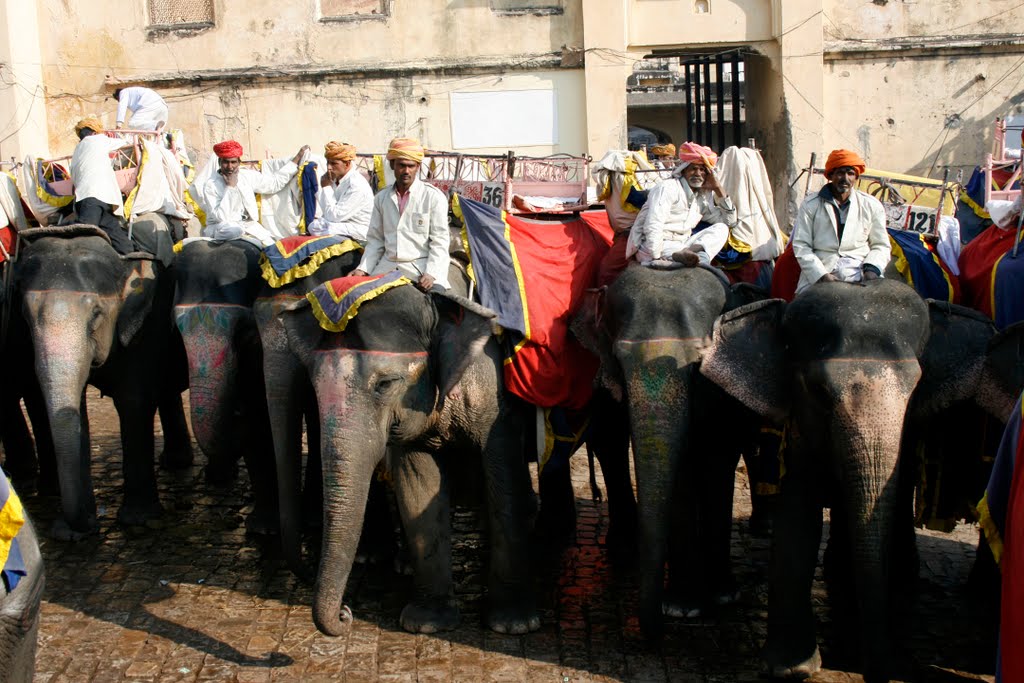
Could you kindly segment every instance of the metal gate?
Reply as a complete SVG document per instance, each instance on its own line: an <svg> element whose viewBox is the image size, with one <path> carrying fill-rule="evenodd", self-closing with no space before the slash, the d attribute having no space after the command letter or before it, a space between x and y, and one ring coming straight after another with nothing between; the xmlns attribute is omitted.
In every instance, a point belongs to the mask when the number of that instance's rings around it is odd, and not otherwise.
<svg viewBox="0 0 1024 683"><path fill-rule="evenodd" d="M720 54L694 57L680 56L680 65L684 78L687 125L687 139L721 150L730 145L741 146L744 142L744 86L745 73L743 54L738 50Z"/></svg>

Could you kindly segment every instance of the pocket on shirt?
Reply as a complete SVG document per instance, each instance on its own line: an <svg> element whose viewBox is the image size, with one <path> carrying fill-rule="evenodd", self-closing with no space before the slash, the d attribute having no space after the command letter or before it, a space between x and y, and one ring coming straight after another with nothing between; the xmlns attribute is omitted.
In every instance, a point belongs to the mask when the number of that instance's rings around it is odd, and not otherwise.
<svg viewBox="0 0 1024 683"><path fill-rule="evenodd" d="M416 233L427 234L429 233L429 223L430 217L429 213L413 213L409 216L408 225L411 231Z"/></svg>

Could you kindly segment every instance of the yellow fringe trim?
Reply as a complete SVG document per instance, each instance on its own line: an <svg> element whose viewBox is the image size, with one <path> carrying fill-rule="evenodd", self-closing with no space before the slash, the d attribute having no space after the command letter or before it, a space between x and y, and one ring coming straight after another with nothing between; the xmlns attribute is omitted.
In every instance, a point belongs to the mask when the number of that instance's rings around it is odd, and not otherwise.
<svg viewBox="0 0 1024 683"><path fill-rule="evenodd" d="M174 253L180 253L183 251L184 241L182 240L174 244L172 249Z"/></svg>
<svg viewBox="0 0 1024 683"><path fill-rule="evenodd" d="M279 276L265 254L261 254L260 265L264 279L272 288L278 288L314 273L322 264L330 259L362 248L358 243L352 240L345 240L344 242L325 248L313 253L305 262L291 268Z"/></svg>
<svg viewBox="0 0 1024 683"><path fill-rule="evenodd" d="M998 566L1001 562L1001 558L1004 550L1001 536L989 509L986 492L977 506L978 520L992 553Z"/></svg>
<svg viewBox="0 0 1024 683"><path fill-rule="evenodd" d="M66 196L53 195L45 190L43 184L40 182L36 184L36 196L42 201L57 208L62 208L74 201L74 194ZM43 159L38 158L36 164L42 163Z"/></svg>
<svg viewBox="0 0 1024 683"><path fill-rule="evenodd" d="M184 200L186 204L192 208L194 214L204 228L206 225L206 214L197 202L193 199L188 190L186 190L184 194Z"/></svg>
<svg viewBox="0 0 1024 683"><path fill-rule="evenodd" d="M893 260L893 264L896 269L905 280L908 285L913 287L913 280L908 260L901 246L890 236L889 238Z"/></svg>
<svg viewBox="0 0 1024 683"><path fill-rule="evenodd" d="M356 299L339 321L335 322L324 311L316 295L312 292L306 293L306 298L311 304L313 313L324 330L335 332L343 332L349 323L356 315L360 306L366 302L373 299L389 289L402 285L411 284L411 280L403 276L392 282L374 289Z"/></svg>
<svg viewBox="0 0 1024 683"><path fill-rule="evenodd" d="M466 269L467 274L471 281L476 282L475 274L474 273L466 223L462 212L458 193L452 194L452 209L453 213L461 223L460 236L463 247L465 249L469 262Z"/></svg>
<svg viewBox="0 0 1024 683"><path fill-rule="evenodd" d="M142 147L142 156L137 171L136 183L124 203L123 211L125 219L130 219L136 198L141 184L143 169L148 161L148 152L144 144Z"/></svg>
<svg viewBox="0 0 1024 683"><path fill-rule="evenodd" d="M384 157L381 155L374 155L373 158L374 170L377 177L377 189L380 190L384 189L387 185L384 168Z"/></svg>
<svg viewBox="0 0 1024 683"><path fill-rule="evenodd" d="M966 191L962 191L960 198L960 200L969 206L979 217L983 218L990 219L990 215L983 207L978 204L968 195Z"/></svg>
<svg viewBox="0 0 1024 683"><path fill-rule="evenodd" d="M544 467L551 457L556 442L562 442L569 443L574 445L580 442L582 435L588 427L591 419L587 417L580 429L570 437L555 435L550 420L550 408L544 408L544 413L545 435L545 448L544 453L538 455L538 474L542 472Z"/></svg>
<svg viewBox="0 0 1024 683"><path fill-rule="evenodd" d="M21 502L14 489L10 486L10 494L4 506L0 510L0 569L4 566L8 557L11 543L25 522L25 515Z"/></svg>

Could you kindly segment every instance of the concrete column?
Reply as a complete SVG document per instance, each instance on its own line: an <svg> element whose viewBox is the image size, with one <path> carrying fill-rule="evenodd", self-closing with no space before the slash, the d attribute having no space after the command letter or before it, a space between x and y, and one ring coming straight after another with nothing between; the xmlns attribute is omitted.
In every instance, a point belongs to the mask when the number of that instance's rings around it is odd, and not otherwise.
<svg viewBox="0 0 1024 683"><path fill-rule="evenodd" d="M47 121L47 105L44 91L37 0L0 0L0 95L0 159L9 160L12 156L21 161L28 154L44 157L49 156Z"/></svg>
<svg viewBox="0 0 1024 683"><path fill-rule="evenodd" d="M627 141L627 124L626 120L627 100L626 86L628 77L632 71L632 60L626 55L627 41L628 0L605 0L601 2L582 2L584 28L586 121L588 153L597 159L610 149L625 149Z"/></svg>

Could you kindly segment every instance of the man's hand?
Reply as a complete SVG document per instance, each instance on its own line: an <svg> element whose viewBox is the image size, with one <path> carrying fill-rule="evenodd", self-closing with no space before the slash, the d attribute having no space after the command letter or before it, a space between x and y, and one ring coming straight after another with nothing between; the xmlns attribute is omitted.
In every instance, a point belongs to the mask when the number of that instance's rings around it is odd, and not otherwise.
<svg viewBox="0 0 1024 683"><path fill-rule="evenodd" d="M349 276L358 277L364 277L368 276L368 273L360 269L356 269L349 272Z"/></svg>
<svg viewBox="0 0 1024 683"><path fill-rule="evenodd" d="M416 284L420 289L426 292L429 292L435 281L434 277L428 274L424 273L420 277Z"/></svg>
<svg viewBox="0 0 1024 683"><path fill-rule="evenodd" d="M292 160L296 165L298 165L304 153L310 149L308 145L305 145L299 149L299 150Z"/></svg>
<svg viewBox="0 0 1024 683"><path fill-rule="evenodd" d="M866 281L880 279L880 276L876 274L873 270L865 269L863 272L863 280Z"/></svg>
<svg viewBox="0 0 1024 683"><path fill-rule="evenodd" d="M123 122L117 122L115 128L118 130L125 128Z"/></svg>
<svg viewBox="0 0 1024 683"><path fill-rule="evenodd" d="M838 282L840 279L831 273L827 273L820 278L817 282Z"/></svg>
<svg viewBox="0 0 1024 683"><path fill-rule="evenodd" d="M331 186L334 182L329 170L322 175L320 185L325 188Z"/></svg>

